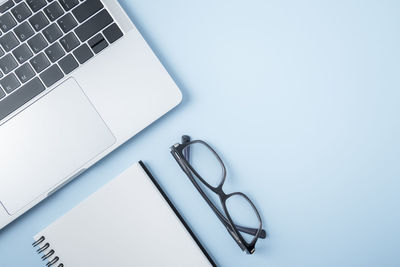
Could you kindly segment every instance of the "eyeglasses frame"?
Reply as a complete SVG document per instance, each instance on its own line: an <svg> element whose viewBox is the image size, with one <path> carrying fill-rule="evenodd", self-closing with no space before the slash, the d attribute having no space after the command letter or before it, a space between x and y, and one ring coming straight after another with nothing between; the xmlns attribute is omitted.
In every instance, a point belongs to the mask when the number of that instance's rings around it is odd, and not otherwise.
<svg viewBox="0 0 400 267"><path fill-rule="evenodd" d="M255 245L259 237L260 238L266 238L266 232L262 228L262 222L261 217L257 209L251 200L243 192L235 192L228 194L225 193L222 188L226 179L226 168L222 160L212 147L202 140L196 140L190 141L190 137L186 136L182 136L182 144L177 143L170 148L171 153L179 165L208 204L219 219L224 225L229 233L243 251L249 254L253 254L255 250ZM190 146L197 143L199 143L206 146L214 155L221 165L223 173L221 181L217 187L212 186L204 180L198 172L194 169L190 163ZM226 200L235 195L239 195L247 200L253 209L259 221L259 229L245 227L237 225L234 223L226 206ZM226 216L224 216L218 208L214 204L196 181L195 177L205 186L213 192L218 195L224 212ZM255 236L249 244L238 231Z"/></svg>

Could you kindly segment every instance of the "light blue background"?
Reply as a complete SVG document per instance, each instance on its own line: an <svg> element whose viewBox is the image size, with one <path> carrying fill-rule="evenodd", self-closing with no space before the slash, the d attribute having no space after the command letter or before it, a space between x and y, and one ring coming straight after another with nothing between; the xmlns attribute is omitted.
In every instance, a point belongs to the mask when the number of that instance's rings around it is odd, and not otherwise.
<svg viewBox="0 0 400 267"><path fill-rule="evenodd" d="M120 0L128 13L181 88L184 96L183 104L148 128L70 184L0 232L0 267L44 266L31 248L32 236L139 159L147 162L158 180L220 266L400 266L400 236L399 192L400 186L400 118L400 1L255 1ZM220 152L228 168L227 191L239 190L248 193L260 210L270 238L258 242L256 253L250 256L243 254L179 168L169 153L168 147L180 139L181 133L206 140Z"/></svg>

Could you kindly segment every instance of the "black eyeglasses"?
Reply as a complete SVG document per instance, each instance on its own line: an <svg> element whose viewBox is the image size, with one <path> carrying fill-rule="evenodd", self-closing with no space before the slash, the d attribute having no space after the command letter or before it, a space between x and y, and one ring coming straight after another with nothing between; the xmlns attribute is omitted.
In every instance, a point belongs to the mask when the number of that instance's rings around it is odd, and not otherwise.
<svg viewBox="0 0 400 267"><path fill-rule="evenodd" d="M170 148L172 154L179 165L211 208L233 238L242 250L250 254L254 254L256 241L260 238L266 238L266 232L262 228L262 221L258 211L253 203L245 194L238 192L227 194L222 190L226 177L226 169L221 159L218 155L206 142L199 140L190 141L190 137L185 135L182 138L182 144L176 144Z"/></svg>

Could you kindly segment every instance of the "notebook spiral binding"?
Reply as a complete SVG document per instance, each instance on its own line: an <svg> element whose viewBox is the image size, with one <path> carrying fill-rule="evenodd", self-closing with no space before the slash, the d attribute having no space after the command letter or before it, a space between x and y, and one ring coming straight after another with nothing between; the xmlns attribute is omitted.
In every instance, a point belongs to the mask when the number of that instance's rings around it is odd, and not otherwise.
<svg viewBox="0 0 400 267"><path fill-rule="evenodd" d="M38 240L33 243L32 244L33 247L38 247L36 251L39 255L43 253L41 257L42 261L48 260L46 261L48 261L46 265L48 267L54 266L58 263L57 267L64 267L64 263L59 263L60 259L59 257L55 255L55 250L51 249L50 245L47 241L46 243L46 238L42 235Z"/></svg>

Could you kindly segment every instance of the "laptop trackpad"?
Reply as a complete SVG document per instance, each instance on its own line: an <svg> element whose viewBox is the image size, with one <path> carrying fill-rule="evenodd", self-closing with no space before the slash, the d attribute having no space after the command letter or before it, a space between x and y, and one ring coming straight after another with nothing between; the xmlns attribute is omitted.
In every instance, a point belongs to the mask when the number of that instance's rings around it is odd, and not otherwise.
<svg viewBox="0 0 400 267"><path fill-rule="evenodd" d="M47 193L58 184L81 169L85 164L112 145L116 140L104 122L74 79L70 78L25 110L0 127L0 201L10 215L14 214L31 202L42 195Z"/></svg>

